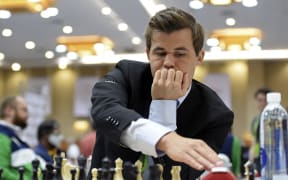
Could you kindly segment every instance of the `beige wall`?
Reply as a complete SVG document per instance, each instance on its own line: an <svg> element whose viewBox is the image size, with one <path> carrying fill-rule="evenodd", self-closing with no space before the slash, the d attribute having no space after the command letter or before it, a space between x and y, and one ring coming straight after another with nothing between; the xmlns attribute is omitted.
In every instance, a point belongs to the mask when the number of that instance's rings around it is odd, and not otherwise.
<svg viewBox="0 0 288 180"><path fill-rule="evenodd" d="M234 119L233 130L235 134L240 135L247 131L247 127L246 110L246 105L248 85L248 70L249 72L248 64L246 61L242 61L232 60L234 61L224 62L211 62L205 63L201 66L199 67L200 69L200 76L196 75L195 78L201 80L199 81L203 81L204 77L209 73L223 73L228 75L230 80L231 90L232 109L234 113L235 118ZM198 70L197 73L199 72Z"/></svg>
<svg viewBox="0 0 288 180"><path fill-rule="evenodd" d="M196 69L195 78L202 81L208 73L227 73L231 82L232 107L235 114L235 118L233 128L235 134L240 136L244 133L249 131L250 121L257 113L256 105L253 96L255 91L260 87L266 86L282 93L284 106L288 106L288 61L279 61L275 62L271 61L242 61L232 60L234 61L212 62L205 62ZM73 102L75 81L80 76L91 76L95 75L102 76L114 66L87 66L85 67L71 67L65 70L59 70L55 68L45 69L31 69L23 70L20 72L12 72L9 70L0 70L0 96L22 93L25 89L28 81L30 77L39 77L48 76L51 84L52 110L51 116L59 121L63 132L66 136L75 137L81 136L81 133L77 133L72 127L73 123L76 119L73 115Z"/></svg>
<svg viewBox="0 0 288 180"><path fill-rule="evenodd" d="M267 62L267 63L264 70L264 75L267 82L267 85L272 88L273 88L273 90L281 92L282 96L282 103L286 108L288 105L288 61L281 61L276 63L274 62Z"/></svg>

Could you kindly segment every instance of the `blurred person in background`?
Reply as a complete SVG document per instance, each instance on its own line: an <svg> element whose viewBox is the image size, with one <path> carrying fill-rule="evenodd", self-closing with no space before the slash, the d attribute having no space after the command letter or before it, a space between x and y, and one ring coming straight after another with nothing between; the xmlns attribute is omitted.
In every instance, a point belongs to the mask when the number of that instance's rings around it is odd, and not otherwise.
<svg viewBox="0 0 288 180"><path fill-rule="evenodd" d="M81 154L79 146L76 144L78 143L72 142L68 145L67 152L67 158L68 162L74 165L78 165L78 158L79 158Z"/></svg>
<svg viewBox="0 0 288 180"><path fill-rule="evenodd" d="M37 156L34 152L28 145L28 144L21 139L21 134L23 129L27 126L28 114L28 109L27 104L24 98L20 96L9 96L4 99L1 104L0 109L0 145L1 143L0 154L1 159L0 162L0 166L3 170L2 179L6 179L10 180L15 179L19 179L18 170L19 166L24 168L24 179L31 179L33 171L32 164L31 162L36 158L40 160L40 164L42 168L45 167L45 161L41 158Z"/></svg>
<svg viewBox="0 0 288 180"><path fill-rule="evenodd" d="M91 155L92 155L93 150L96 140L96 132L95 128L91 125L91 131L84 135L78 142L78 143L80 150L81 154L82 154L87 158Z"/></svg>
<svg viewBox="0 0 288 180"><path fill-rule="evenodd" d="M220 152L221 153L226 154L229 159L231 163L231 170L234 174L235 176L240 177L241 175L241 152L242 154L241 144L239 138L235 135L233 133L231 128L230 131L226 137L224 143Z"/></svg>
<svg viewBox="0 0 288 180"><path fill-rule="evenodd" d="M40 125L39 125L37 133L38 143L39 143L34 149L35 153L42 157L47 163L53 163L53 157L62 151L61 146L63 142L64 138L62 134L61 135L60 127L59 123L55 120L51 119L43 121Z"/></svg>
<svg viewBox="0 0 288 180"><path fill-rule="evenodd" d="M259 113L254 117L251 123L251 131L253 138L252 146L251 146L249 158L255 164L256 168L256 169L260 174L260 155L259 157L260 151L260 141L259 143L260 137L260 129L259 131L260 126L260 122L261 114L267 104L266 97L267 93L272 92L272 90L268 88L264 87L266 88L261 88L256 91L254 95Z"/></svg>

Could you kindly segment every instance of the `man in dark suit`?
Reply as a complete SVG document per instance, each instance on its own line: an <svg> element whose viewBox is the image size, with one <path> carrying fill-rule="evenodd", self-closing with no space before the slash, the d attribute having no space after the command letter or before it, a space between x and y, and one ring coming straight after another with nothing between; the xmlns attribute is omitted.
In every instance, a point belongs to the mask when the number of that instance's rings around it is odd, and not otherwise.
<svg viewBox="0 0 288 180"><path fill-rule="evenodd" d="M219 159L216 152L220 149L233 121L233 114L224 104L213 90L193 79L195 67L203 61L204 55L203 47L204 35L201 25L197 23L193 16L179 9L169 8L159 12L150 19L145 35L149 64L133 61L120 61L113 70L104 77L102 81L94 86L91 99L92 103L91 113L97 133L97 138L92 159L91 168L101 168L101 160L106 156L113 160L119 157L124 161L134 162L142 157L142 154L153 156L154 161L164 166L164 179L171 179L170 170L172 165L181 165L181 179L196 179L203 170L209 170L216 166L221 166L223 162Z"/></svg>

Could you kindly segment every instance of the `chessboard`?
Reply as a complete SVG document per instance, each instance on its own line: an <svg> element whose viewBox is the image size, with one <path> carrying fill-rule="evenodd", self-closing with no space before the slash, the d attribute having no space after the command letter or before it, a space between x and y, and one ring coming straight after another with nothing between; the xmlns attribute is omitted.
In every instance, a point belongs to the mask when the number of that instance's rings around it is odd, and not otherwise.
<svg viewBox="0 0 288 180"><path fill-rule="evenodd" d="M80 156L77 161L77 165L70 163L65 157L65 153L60 154L55 156L53 164L47 163L45 169L41 169L39 165L41 163L36 159L32 161L33 173L31 180L85 180L89 178L87 177L92 177L92 180L143 180L142 175L143 171L142 166L142 162L139 160L134 163L128 162L123 162L119 157L113 162L108 158L103 158L101 168L93 168L89 173L90 167L90 163L91 159L87 160L84 156ZM163 168L161 164L156 164L149 167L149 180L163 180L162 176ZM171 172L172 180L180 180L180 176L181 166L172 166ZM18 170L19 176L18 180L24 180L24 168L19 166ZM1 176L4 170L0 168L0 180L2 180Z"/></svg>

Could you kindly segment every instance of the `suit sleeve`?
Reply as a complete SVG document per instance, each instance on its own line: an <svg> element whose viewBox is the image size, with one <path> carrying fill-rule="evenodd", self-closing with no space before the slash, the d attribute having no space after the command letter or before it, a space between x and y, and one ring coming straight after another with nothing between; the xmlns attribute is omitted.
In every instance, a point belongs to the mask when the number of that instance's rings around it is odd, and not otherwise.
<svg viewBox="0 0 288 180"><path fill-rule="evenodd" d="M201 136L202 136L201 139L202 139L212 148L218 153L222 147L225 139L232 125L234 116L233 112L227 109L225 110L220 111L217 113L210 113L210 117L211 121L204 131Z"/></svg>
<svg viewBox="0 0 288 180"><path fill-rule="evenodd" d="M91 114L93 121L93 125L96 129L99 132L106 136L115 143L120 143L120 137L122 132L129 126L131 122L140 118L142 116L136 112L132 110L127 108L129 100L129 84L126 77L125 77L124 73L129 71L128 67L124 64L120 62L115 69L105 76L101 82L99 82L93 87L91 101L92 103Z"/></svg>

